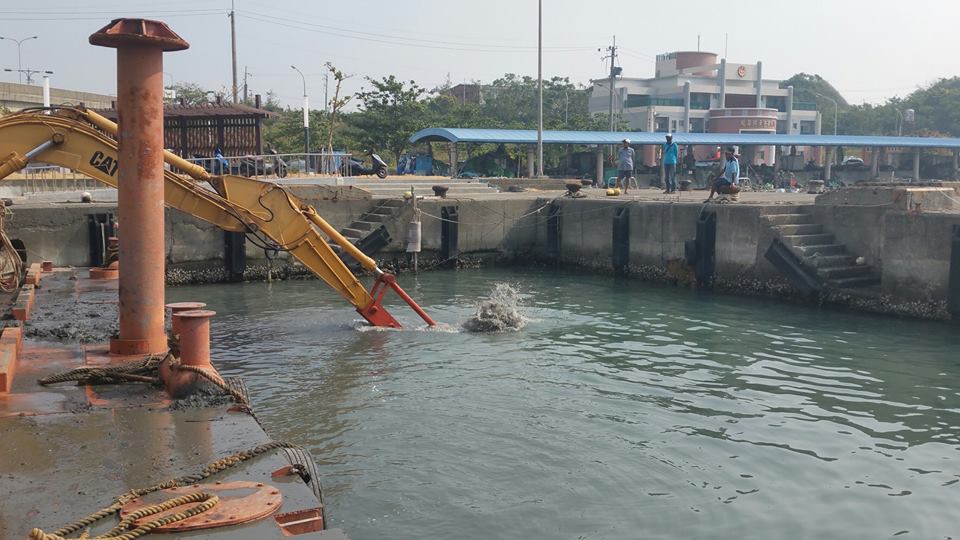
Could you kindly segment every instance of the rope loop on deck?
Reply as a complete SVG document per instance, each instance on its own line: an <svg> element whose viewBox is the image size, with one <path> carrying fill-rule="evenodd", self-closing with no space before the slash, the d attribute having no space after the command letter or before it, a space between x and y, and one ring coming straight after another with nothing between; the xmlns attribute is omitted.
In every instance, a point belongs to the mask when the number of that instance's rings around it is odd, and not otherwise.
<svg viewBox="0 0 960 540"><path fill-rule="evenodd" d="M68 540L66 536L88 528L96 522L119 513L125 504L144 495L165 489L193 485L218 473L273 450L282 449L298 449L297 445L281 441L271 441L220 459L210 463L197 473L172 479L144 488L137 488L117 497L112 504L77 521L60 528L52 533L47 533L38 528L32 529L28 537L31 540ZM113 528L102 536L90 537L86 531L79 538L93 540L133 540L148 533L156 528L187 519L212 509L220 500L217 496L201 492L195 492L139 509L126 516ZM141 525L131 530L127 530L135 521L144 517L164 512L177 507L194 503L200 503L188 509Z"/></svg>

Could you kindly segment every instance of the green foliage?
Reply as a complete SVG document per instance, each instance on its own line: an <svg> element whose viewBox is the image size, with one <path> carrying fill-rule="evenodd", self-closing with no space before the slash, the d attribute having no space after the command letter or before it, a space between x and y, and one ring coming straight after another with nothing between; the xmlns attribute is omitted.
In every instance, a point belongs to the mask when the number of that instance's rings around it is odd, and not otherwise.
<svg viewBox="0 0 960 540"><path fill-rule="evenodd" d="M794 97L796 101L821 103L832 106L832 103L816 95L817 93L835 99L841 109L849 107L848 103L842 95L827 81L818 74L811 75L804 73L798 73L790 78L781 82L781 88L785 88L789 86L794 86Z"/></svg>
<svg viewBox="0 0 960 540"><path fill-rule="evenodd" d="M478 113L485 125L475 125L471 127L491 127L507 129L536 129L538 96L537 79L527 76L520 77L514 74L507 74L492 83L485 92L483 101L479 108ZM550 130L577 129L608 129L605 115L589 115L588 104L590 89L570 82L569 78L561 77L554 77L543 82L543 109L544 129Z"/></svg>
<svg viewBox="0 0 960 540"><path fill-rule="evenodd" d="M780 83L781 88L794 86L794 98L795 102L817 103L817 108L822 114L821 133L834 133L834 103L822 96L826 96L836 101L838 115L850 107L844 97L827 81L818 74L811 75L804 73L799 73ZM843 126L842 119L839 125Z"/></svg>
<svg viewBox="0 0 960 540"><path fill-rule="evenodd" d="M264 149L274 148L280 153L302 153L304 148L304 134L302 109L286 109L265 120L263 124L262 134ZM330 116L323 111L311 110L310 115L310 129L311 151L318 152L325 145L329 130ZM347 134L336 132L332 143L335 149L351 148L356 146L355 142L347 137Z"/></svg>
<svg viewBox="0 0 960 540"><path fill-rule="evenodd" d="M849 105L830 83L820 76L800 73L783 82L782 87L793 85L796 101L816 102L822 114L822 133L833 133L833 105L830 101L817 96L816 92L836 99L839 105L839 120L838 133L854 135L896 135L899 127L903 135L930 134L936 133L945 136L960 136L960 77L944 78L925 88L920 88L903 98L894 97L881 104ZM906 109L915 109L915 123L901 122L901 116Z"/></svg>
<svg viewBox="0 0 960 540"><path fill-rule="evenodd" d="M386 149L397 160L409 144L408 140L411 135L428 124L427 118L425 114L426 104L423 99L425 90L413 81L405 82L392 75L378 80L367 77L368 82L372 85L372 89L363 89L354 96L361 102L359 111L348 115L346 121L352 136L360 146L359 151Z"/></svg>
<svg viewBox="0 0 960 540"><path fill-rule="evenodd" d="M916 125L912 126L914 130L939 132L953 136L960 136L960 77L953 77L940 80L926 88L919 89L908 95L902 102L901 109L912 108L916 111Z"/></svg>

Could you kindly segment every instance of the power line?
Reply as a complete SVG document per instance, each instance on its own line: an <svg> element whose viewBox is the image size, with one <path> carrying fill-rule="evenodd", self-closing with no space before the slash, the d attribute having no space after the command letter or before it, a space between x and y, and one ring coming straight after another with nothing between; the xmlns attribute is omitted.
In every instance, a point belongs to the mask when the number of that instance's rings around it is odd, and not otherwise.
<svg viewBox="0 0 960 540"><path fill-rule="evenodd" d="M115 10L91 11L92 10L77 11L55 10L0 10L0 14L29 15L80 15L111 14L128 11L130 10L126 8L119 8ZM171 10L143 8L132 11L147 11L158 14L173 13L181 13L185 14L205 12L212 12L223 13L224 10L211 8L187 10Z"/></svg>
<svg viewBox="0 0 960 540"><path fill-rule="evenodd" d="M656 60L655 56L644 53L627 48L621 46L620 49L621 51L630 56L633 56L642 59Z"/></svg>
<svg viewBox="0 0 960 540"><path fill-rule="evenodd" d="M530 45L483 43L417 38L379 32L368 32L307 21L303 19L293 19L247 10L238 10L249 15L300 25L306 25L313 27L325 28L334 31L367 36L378 39L386 39L407 41L448 46L478 47L488 49L514 49L536 51L538 46ZM572 50L593 50L588 46L564 45L565 46L544 47L545 49Z"/></svg>
<svg viewBox="0 0 960 540"><path fill-rule="evenodd" d="M46 22L57 21L98 20L100 21L104 20L104 16L75 16L53 17L6 17L0 16L0 20L8 22L29 21L42 21ZM137 13L141 17L156 17L160 18L185 17L194 17L218 15L222 15L224 11L217 11L215 12L179 13L162 14L157 12ZM130 15L130 12L124 12L118 11L109 13L113 15Z"/></svg>
<svg viewBox="0 0 960 540"><path fill-rule="evenodd" d="M305 23L283 22L287 19L259 15L255 15L248 11L238 10L239 15L249 19L261 22L309 32L371 42L420 48L472 52L512 53L530 53L536 50L535 46L531 48L524 47L459 43L457 42L448 42L423 40L427 43L408 42L370 37L365 37L368 33L354 32L364 35L352 35L348 33L354 31L319 25L309 25ZM592 49L577 47L556 47L550 49L556 52L574 52ZM314 26L322 26L332 30L320 30ZM408 39L410 38L394 37L398 39Z"/></svg>

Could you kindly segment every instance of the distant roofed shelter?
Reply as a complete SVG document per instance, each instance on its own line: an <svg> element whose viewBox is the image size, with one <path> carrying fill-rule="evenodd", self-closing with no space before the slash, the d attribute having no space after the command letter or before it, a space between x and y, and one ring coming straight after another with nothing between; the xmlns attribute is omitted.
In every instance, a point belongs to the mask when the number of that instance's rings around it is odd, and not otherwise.
<svg viewBox="0 0 960 540"><path fill-rule="evenodd" d="M674 142L681 145L788 146L889 148L944 148L956 150L960 149L960 138L946 138L891 136L821 135L761 133L672 133ZM419 131L410 137L410 143L427 142L528 144L536 144L538 133L534 130L487 129L462 128L430 128ZM666 133L656 132L558 131L543 131L543 143L548 144L615 145L628 138L634 146L663 144Z"/></svg>
<svg viewBox="0 0 960 540"><path fill-rule="evenodd" d="M177 103L164 105L164 147L184 158L191 158L195 155L212 156L216 148L220 148L225 156L257 155L262 153L262 120L274 114L266 110L241 104L217 102L199 105L188 105ZM115 108L97 111L116 122L117 112Z"/></svg>

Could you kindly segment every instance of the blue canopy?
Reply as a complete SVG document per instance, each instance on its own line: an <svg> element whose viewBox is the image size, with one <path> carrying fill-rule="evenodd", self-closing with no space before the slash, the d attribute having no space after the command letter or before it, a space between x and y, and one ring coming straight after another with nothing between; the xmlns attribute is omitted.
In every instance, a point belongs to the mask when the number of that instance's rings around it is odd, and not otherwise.
<svg viewBox="0 0 960 540"><path fill-rule="evenodd" d="M960 138L905 137L901 136L813 135L700 133L673 133L674 142L686 145L790 146L934 148L960 149ZM410 139L410 143L425 142L461 142L480 143L537 144L537 132L533 130L479 129L465 128L428 128L415 133ZM662 144L666 133L659 132L610 132L588 131L543 131L543 144L564 144L603 145L618 144L626 138L636 145Z"/></svg>

